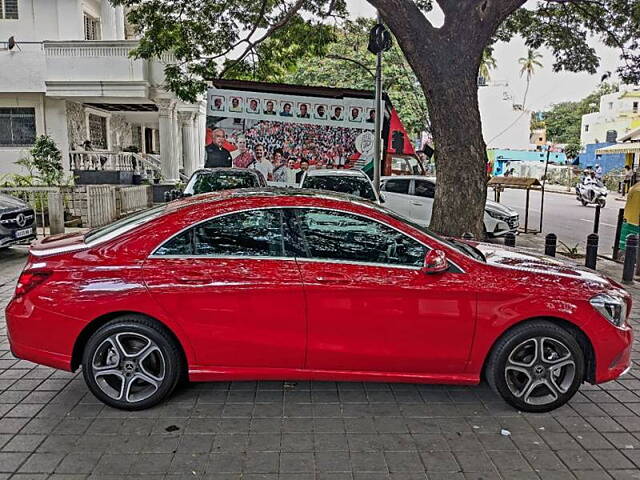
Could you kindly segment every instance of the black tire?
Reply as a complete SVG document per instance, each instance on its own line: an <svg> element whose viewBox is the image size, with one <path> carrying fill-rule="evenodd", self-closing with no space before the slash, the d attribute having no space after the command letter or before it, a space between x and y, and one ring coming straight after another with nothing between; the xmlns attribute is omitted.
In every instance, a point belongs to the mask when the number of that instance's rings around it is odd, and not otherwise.
<svg viewBox="0 0 640 480"><path fill-rule="evenodd" d="M529 412L547 412L562 406L574 396L584 379L585 362L583 352L574 336L563 328L549 321L537 320L516 326L501 337L493 347L485 368L485 375L490 387L508 403L519 410ZM542 355L548 357L548 361L538 359L540 350L544 351L548 350ZM538 356L527 357L527 353ZM558 359L553 356L563 354ZM535 348L535 352L531 352L531 347Z"/></svg>
<svg viewBox="0 0 640 480"><path fill-rule="evenodd" d="M581 199L581 202L583 206L587 206L588 204L588 202L584 200Z"/></svg>
<svg viewBox="0 0 640 480"><path fill-rule="evenodd" d="M606 204L606 200L599 200L598 203L599 204L601 208L605 208Z"/></svg>
<svg viewBox="0 0 640 480"><path fill-rule="evenodd" d="M136 315L125 315L110 321L98 329L89 339L84 348L82 362L84 379L89 389L99 400L112 407L124 410L142 410L153 406L161 402L171 394L182 377L183 361L178 345L162 326L147 317Z"/></svg>

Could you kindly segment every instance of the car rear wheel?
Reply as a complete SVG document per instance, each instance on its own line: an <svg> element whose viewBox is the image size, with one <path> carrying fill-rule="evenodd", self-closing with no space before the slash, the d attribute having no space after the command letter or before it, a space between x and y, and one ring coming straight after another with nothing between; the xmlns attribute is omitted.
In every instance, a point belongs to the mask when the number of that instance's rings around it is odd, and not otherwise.
<svg viewBox="0 0 640 480"><path fill-rule="evenodd" d="M547 412L564 405L577 391L584 378L584 355L575 337L566 330L548 321L534 321L515 327L501 338L494 347L486 367L486 377L490 385L507 403L520 410L530 412Z"/></svg>
<svg viewBox="0 0 640 480"><path fill-rule="evenodd" d="M141 410L157 404L167 397L175 388L181 376L182 360L176 343L162 328L153 321L144 317L130 315L117 318L100 327L89 339L83 353L83 373L86 384L94 395L109 406L125 410Z"/></svg>

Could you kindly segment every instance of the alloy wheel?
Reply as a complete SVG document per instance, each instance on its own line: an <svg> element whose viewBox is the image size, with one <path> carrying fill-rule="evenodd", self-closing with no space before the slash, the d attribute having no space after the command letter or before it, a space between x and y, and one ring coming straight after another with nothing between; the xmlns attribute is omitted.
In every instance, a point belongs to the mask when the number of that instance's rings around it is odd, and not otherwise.
<svg viewBox="0 0 640 480"><path fill-rule="evenodd" d="M112 399L129 403L140 402L152 396L161 386L166 377L167 364L161 349L153 340L142 334L134 332L118 332L109 336L100 343L93 356L91 364L93 378L102 392Z"/></svg>
<svg viewBox="0 0 640 480"><path fill-rule="evenodd" d="M563 394L567 393L573 384L576 373L576 364L570 349L563 342L553 338L538 336L526 340L519 344L512 350L507 359L504 371L506 384L512 394L526 404L540 406L546 405L554 402Z"/></svg>

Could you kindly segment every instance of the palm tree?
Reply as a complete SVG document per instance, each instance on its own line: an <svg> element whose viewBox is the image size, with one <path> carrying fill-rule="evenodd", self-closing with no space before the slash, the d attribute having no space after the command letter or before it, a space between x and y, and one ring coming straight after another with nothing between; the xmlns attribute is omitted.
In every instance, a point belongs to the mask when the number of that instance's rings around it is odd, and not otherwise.
<svg viewBox="0 0 640 480"><path fill-rule="evenodd" d="M530 82L534 74L537 67L542 68L543 64L537 59L542 59L542 55L534 49L529 48L526 57L521 57L517 62L522 66L520 72L521 78L525 73L526 75L527 84L523 100L523 111L525 108L526 100L530 86Z"/></svg>
<svg viewBox="0 0 640 480"><path fill-rule="evenodd" d="M492 54L492 50L487 48L483 52L482 58L479 70L479 76L486 80L490 80L490 71L496 68L497 64L495 59Z"/></svg>

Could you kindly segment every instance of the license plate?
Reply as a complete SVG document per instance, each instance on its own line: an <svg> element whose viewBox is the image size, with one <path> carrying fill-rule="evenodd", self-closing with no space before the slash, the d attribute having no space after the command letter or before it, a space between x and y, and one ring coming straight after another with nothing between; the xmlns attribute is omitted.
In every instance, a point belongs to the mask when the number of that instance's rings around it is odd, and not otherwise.
<svg viewBox="0 0 640 480"><path fill-rule="evenodd" d="M33 229L31 228L27 228L29 229L24 229L15 231L15 238L21 238L26 237L32 234L33 233Z"/></svg>

